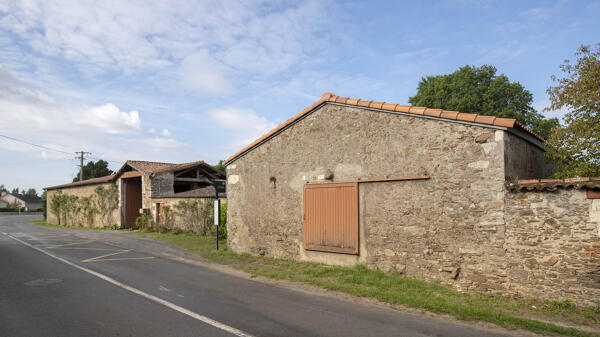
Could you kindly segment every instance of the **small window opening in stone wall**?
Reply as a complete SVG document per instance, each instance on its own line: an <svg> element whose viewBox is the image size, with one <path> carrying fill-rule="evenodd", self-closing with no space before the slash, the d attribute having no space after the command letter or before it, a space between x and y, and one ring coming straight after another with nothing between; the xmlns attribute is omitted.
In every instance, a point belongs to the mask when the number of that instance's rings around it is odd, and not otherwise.
<svg viewBox="0 0 600 337"><path fill-rule="evenodd" d="M275 190L276 188L276 178L272 176L269 179L270 183L270 187Z"/></svg>

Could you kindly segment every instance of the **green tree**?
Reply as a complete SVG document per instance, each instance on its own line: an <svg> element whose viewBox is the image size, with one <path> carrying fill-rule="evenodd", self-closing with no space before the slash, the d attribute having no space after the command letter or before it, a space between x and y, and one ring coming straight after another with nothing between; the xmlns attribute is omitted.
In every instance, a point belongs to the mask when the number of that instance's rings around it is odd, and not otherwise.
<svg viewBox="0 0 600 337"><path fill-rule="evenodd" d="M546 139L549 136L551 129L559 125L558 118L547 119L532 107L533 95L518 82L510 82L505 74L496 75L497 69L490 65L483 65L479 67L467 65L450 74L443 75L429 76L422 78L418 85L417 94L408 100L412 105L458 111L466 113L474 113L499 117L515 119Z"/></svg>
<svg viewBox="0 0 600 337"><path fill-rule="evenodd" d="M101 160L95 161L97 162L91 161L87 163L87 164L83 166L83 180L105 176L109 175L114 172L108 168L108 162ZM77 171L76 176L73 180L73 182L79 181L79 173Z"/></svg>
<svg viewBox="0 0 600 337"><path fill-rule="evenodd" d="M218 164L213 167L218 170L224 172L222 173L226 173L226 169L224 165L223 164L223 160L219 160Z"/></svg>
<svg viewBox="0 0 600 337"><path fill-rule="evenodd" d="M589 46L581 46L575 54L577 59L574 65L567 59L560 67L564 77L558 78L553 75L551 79L558 84L547 89L551 105L544 110L558 110L566 107L568 111L563 117L564 125L554 129L547 143L548 150L545 156L550 160L556 162L561 170L554 176L560 178L571 177L600 176L600 43L597 43L594 50Z"/></svg>
<svg viewBox="0 0 600 337"><path fill-rule="evenodd" d="M11 194L19 194L19 189L17 188L13 188L11 192Z"/></svg>
<svg viewBox="0 0 600 337"><path fill-rule="evenodd" d="M8 192L8 190L6 188L4 184L0 184L0 193L3 192Z"/></svg>
<svg viewBox="0 0 600 337"><path fill-rule="evenodd" d="M28 195L37 196L37 192L34 188L30 188L23 194Z"/></svg>

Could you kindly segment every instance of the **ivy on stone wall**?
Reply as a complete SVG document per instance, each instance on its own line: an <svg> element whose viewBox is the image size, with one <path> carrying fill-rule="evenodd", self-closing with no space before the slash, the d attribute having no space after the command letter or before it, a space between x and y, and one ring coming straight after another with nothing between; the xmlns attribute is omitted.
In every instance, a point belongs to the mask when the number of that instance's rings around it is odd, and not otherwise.
<svg viewBox="0 0 600 337"><path fill-rule="evenodd" d="M177 203L173 205L174 210L173 215L177 218L173 220L173 223L178 223L182 227L181 230L204 235L214 234L215 228L213 221L214 208L213 203L214 199L190 199L188 200L181 200ZM227 234L226 227L226 204L222 204L220 217L221 219L221 226L219 226L219 237L225 238ZM172 229L169 225L168 229Z"/></svg>
<svg viewBox="0 0 600 337"><path fill-rule="evenodd" d="M79 197L74 195L66 194L59 190L52 198L49 207L51 212L57 217L59 225L87 226L89 227L93 226L96 215L100 215L100 219L106 226L110 225L112 212L118 208L118 189L114 184L107 188L99 186L95 189L93 194L88 197Z"/></svg>
<svg viewBox="0 0 600 337"><path fill-rule="evenodd" d="M197 233L203 235L207 235L210 231L210 222L207 221L208 205L211 205L211 200L202 201L195 199L191 199L189 200L181 200L176 204L173 205L175 215L179 218L179 222L183 225L183 230L185 231Z"/></svg>
<svg viewBox="0 0 600 337"><path fill-rule="evenodd" d="M93 203L102 220L106 225L110 225L113 211L118 208L118 189L116 184L112 184L107 188L100 186L96 187L94 191L93 200L92 205Z"/></svg>

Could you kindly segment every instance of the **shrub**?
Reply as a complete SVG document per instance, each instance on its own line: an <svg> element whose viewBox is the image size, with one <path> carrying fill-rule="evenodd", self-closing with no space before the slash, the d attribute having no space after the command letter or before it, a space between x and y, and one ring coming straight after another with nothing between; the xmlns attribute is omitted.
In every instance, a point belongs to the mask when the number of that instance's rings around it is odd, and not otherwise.
<svg viewBox="0 0 600 337"><path fill-rule="evenodd" d="M154 224L151 218L151 214L144 213L137 217L135 222L138 229L148 229L154 227Z"/></svg>

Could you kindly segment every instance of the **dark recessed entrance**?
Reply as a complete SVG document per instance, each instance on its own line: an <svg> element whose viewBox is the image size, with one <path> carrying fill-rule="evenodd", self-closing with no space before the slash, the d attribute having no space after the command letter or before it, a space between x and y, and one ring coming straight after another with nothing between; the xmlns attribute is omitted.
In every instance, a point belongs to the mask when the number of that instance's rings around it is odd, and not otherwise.
<svg viewBox="0 0 600 337"><path fill-rule="evenodd" d="M123 179L124 221L124 228L135 228L136 226L135 222L137 218L140 214L140 210L142 207L142 188L141 177L135 177L131 178Z"/></svg>

